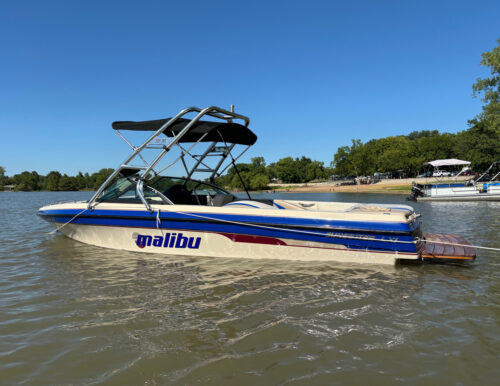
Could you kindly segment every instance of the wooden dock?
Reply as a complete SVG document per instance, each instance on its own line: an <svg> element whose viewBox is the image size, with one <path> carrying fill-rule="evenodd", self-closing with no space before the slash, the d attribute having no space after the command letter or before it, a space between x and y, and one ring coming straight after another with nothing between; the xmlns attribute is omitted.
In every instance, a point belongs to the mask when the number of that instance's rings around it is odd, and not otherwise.
<svg viewBox="0 0 500 386"><path fill-rule="evenodd" d="M473 261L476 257L476 250L462 237L457 235L445 234L423 234L424 238L426 242L421 256L424 261ZM461 245L450 245L446 243L457 244Z"/></svg>

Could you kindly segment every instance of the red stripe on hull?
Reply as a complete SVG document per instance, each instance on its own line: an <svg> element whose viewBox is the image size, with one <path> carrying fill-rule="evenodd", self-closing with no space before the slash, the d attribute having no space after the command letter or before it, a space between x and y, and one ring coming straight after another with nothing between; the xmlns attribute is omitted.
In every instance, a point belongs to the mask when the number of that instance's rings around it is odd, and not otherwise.
<svg viewBox="0 0 500 386"><path fill-rule="evenodd" d="M275 245L288 245L284 241L280 240L280 239L262 236L245 235L241 234L223 233L217 233L224 236L230 239L235 242L252 243L260 244Z"/></svg>

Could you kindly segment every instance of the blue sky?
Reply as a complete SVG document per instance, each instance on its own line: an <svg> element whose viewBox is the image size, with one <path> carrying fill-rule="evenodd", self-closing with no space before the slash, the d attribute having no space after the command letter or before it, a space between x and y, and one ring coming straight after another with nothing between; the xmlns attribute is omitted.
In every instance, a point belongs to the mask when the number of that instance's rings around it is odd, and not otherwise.
<svg viewBox="0 0 500 386"><path fill-rule="evenodd" d="M329 164L337 147L350 144L351 138L370 139L427 129L454 132L467 128L467 121L481 110L481 100L472 98L471 86L477 77L488 75L487 69L479 67L480 54L494 47L500 35L500 1L494 1L218 1L183 2L151 1L48 1L0 1L0 128L1 140L0 163L10 175L26 170L35 170L44 175L53 169L70 174L96 171L103 167L116 167L130 151L111 129L111 121L153 119L171 116L183 107L234 104L237 112L251 116L251 126L260 139L245 158L263 155L268 163L286 156L307 156Z"/></svg>

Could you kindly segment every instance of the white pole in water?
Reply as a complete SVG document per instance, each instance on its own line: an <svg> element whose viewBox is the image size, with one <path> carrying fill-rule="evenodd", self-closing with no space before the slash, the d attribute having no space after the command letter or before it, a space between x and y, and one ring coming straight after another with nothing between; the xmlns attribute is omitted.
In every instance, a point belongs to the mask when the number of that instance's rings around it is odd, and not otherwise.
<svg viewBox="0 0 500 386"><path fill-rule="evenodd" d="M233 114L234 112L234 106L232 103L230 106L230 110Z"/></svg>

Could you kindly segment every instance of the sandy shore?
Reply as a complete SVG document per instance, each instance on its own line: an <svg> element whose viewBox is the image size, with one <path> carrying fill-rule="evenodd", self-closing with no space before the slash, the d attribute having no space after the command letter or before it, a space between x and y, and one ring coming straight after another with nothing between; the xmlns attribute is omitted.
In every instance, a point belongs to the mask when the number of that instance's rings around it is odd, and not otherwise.
<svg viewBox="0 0 500 386"><path fill-rule="evenodd" d="M409 194L411 190L412 182L415 181L421 184L439 182L443 182L445 181L434 178L414 178L410 179L393 179L383 180L374 184L358 185L351 185L341 186L335 182L326 182L299 184L269 184L270 192L274 191L279 192L314 192L318 193L327 192L340 192L363 193L380 193L403 194ZM469 178L471 177L459 177L458 182ZM452 180L456 182L457 180Z"/></svg>

